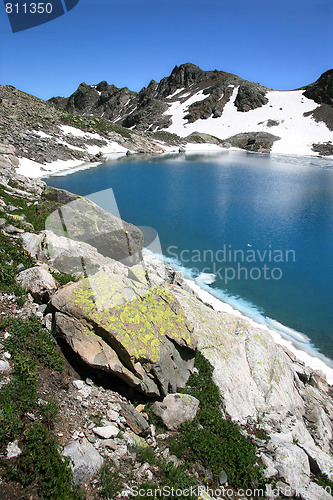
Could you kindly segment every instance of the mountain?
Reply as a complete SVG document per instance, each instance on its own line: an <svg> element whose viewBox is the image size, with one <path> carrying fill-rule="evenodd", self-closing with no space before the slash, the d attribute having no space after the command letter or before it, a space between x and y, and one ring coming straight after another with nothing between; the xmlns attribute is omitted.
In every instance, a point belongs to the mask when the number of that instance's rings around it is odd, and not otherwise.
<svg viewBox="0 0 333 500"><path fill-rule="evenodd" d="M194 133L208 134L224 141L230 145L259 150L250 146L254 141L267 140L269 149L276 153L333 155L332 133L333 129L333 70L327 71L315 82L300 89L285 91L274 90L223 71L205 71L190 63L175 66L169 77L163 78L159 83L153 80L138 93L102 82L97 85L88 85L84 83L68 98L57 97L50 99L51 103L71 113L105 118L124 127L134 130L155 132L166 131L184 137Z"/></svg>

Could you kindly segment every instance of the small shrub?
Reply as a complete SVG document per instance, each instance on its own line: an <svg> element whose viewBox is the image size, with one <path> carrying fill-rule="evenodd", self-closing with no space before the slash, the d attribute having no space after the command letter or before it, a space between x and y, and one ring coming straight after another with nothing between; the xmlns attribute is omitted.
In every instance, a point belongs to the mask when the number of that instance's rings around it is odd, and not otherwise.
<svg viewBox="0 0 333 500"><path fill-rule="evenodd" d="M11 381L0 389L0 441L4 443L9 441L17 437L24 427L23 415L27 412L35 411L38 394L37 377L37 368L35 363L27 354L22 353L16 358L14 366L14 373L11 377Z"/></svg>
<svg viewBox="0 0 333 500"><path fill-rule="evenodd" d="M62 286L63 286L70 282L76 282L80 279L79 278L72 274L61 273L55 272L52 271L51 273L55 280Z"/></svg>
<svg viewBox="0 0 333 500"><path fill-rule="evenodd" d="M84 498L82 492L73 482L72 474L69 465L69 459L61 456L58 451L59 445L55 437L40 423L34 423L26 433L24 440L22 453L17 458L14 464L9 466L4 473L7 480L16 481L26 486L32 484L37 485L39 495L48 500L78 500Z"/></svg>
<svg viewBox="0 0 333 500"><path fill-rule="evenodd" d="M331 492L329 491L333 492L333 481L329 479L329 477L325 474L319 474L314 477L315 482L317 482L317 484L323 487L329 489L326 491Z"/></svg>
<svg viewBox="0 0 333 500"><path fill-rule="evenodd" d="M59 404L56 400L51 400L49 401L42 403L44 404L39 405L39 411L43 422L47 427L50 430L54 428L54 426L58 419L59 409L60 409Z"/></svg>
<svg viewBox="0 0 333 500"><path fill-rule="evenodd" d="M54 341L50 335L42 326L38 318L31 316L27 320L17 319L12 319L8 321L4 321L0 327L5 328L11 336L4 342L6 347L14 356L18 356L20 353L24 352L28 353L31 358L47 367L60 372L62 371L62 361L60 355L56 350L56 346Z"/></svg>
<svg viewBox="0 0 333 500"><path fill-rule="evenodd" d="M122 488L122 480L119 474L119 470L114 466L113 462L110 459L105 461L100 471L99 479L100 485L100 490L101 496L108 499L112 499Z"/></svg>
<svg viewBox="0 0 333 500"><path fill-rule="evenodd" d="M12 242L9 237L0 232L0 290L7 293L14 294L17 298L18 304L22 306L26 298L26 292L22 287L15 282L15 277L17 274L17 267L21 262L26 268L33 267L33 262L29 255L22 247L19 242Z"/></svg>

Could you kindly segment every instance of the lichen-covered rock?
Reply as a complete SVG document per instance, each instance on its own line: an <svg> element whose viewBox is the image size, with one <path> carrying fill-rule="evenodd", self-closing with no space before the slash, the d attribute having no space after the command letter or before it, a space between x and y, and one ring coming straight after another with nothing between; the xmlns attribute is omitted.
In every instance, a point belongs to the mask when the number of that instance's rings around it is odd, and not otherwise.
<svg viewBox="0 0 333 500"><path fill-rule="evenodd" d="M155 414L161 418L166 426L169 430L175 430L183 423L187 421L191 421L195 418L199 405L199 401L194 397L187 394L169 394L162 400L164 401L154 403L152 408Z"/></svg>
<svg viewBox="0 0 333 500"><path fill-rule="evenodd" d="M93 276L76 283L67 284L52 297L52 305L56 311L55 318L58 329L75 352L90 366L113 373L149 396L164 395L185 386L194 364L194 353L196 346L196 339L192 332L192 328L178 302L171 293L161 287L151 288L142 282L131 280L126 277L100 271Z"/></svg>
<svg viewBox="0 0 333 500"><path fill-rule="evenodd" d="M58 287L57 283L52 275L49 271L47 265L41 265L24 270L19 273L16 278L16 282L21 285L21 287L30 292L34 299L38 302L47 302L52 295L54 294Z"/></svg>

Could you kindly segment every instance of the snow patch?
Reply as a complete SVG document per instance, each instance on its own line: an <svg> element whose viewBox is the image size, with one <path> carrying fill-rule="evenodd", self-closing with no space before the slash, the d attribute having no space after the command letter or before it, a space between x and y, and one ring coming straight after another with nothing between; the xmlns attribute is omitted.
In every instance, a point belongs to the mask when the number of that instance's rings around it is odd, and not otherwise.
<svg viewBox="0 0 333 500"><path fill-rule="evenodd" d="M221 117L216 118L200 119L187 125L184 115L187 108L191 103L206 98L201 91L183 103L176 102L171 104L165 114L172 116L172 124L166 130L184 137L193 132L199 132L209 134L222 139L226 139L236 134L250 132L268 132L282 138L274 143L271 153L307 155L318 156L311 149L312 143L321 143L332 141L333 134L323 122L317 122L310 116L305 117L304 113L315 109L318 105L313 101L305 97L302 90L288 91L268 91L266 95L268 103L263 106L247 112L239 112L234 104L238 91L238 85L233 91L231 99L226 103ZM280 123L272 129L266 123L270 119Z"/></svg>

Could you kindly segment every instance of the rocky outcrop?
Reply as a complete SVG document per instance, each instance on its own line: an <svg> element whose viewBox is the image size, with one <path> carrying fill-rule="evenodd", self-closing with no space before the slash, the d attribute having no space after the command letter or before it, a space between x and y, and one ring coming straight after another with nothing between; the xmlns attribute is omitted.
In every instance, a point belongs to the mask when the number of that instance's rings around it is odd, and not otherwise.
<svg viewBox="0 0 333 500"><path fill-rule="evenodd" d="M113 85L109 85L105 80L98 84L89 86L85 83L81 83L78 88L69 98L57 97L51 98L49 102L58 107L63 108L68 112L74 114L82 114L98 116L113 121L118 116L120 112L123 112L129 102L137 93L129 90L127 87L120 89Z"/></svg>
<svg viewBox="0 0 333 500"><path fill-rule="evenodd" d="M238 111L245 112L255 109L264 105L268 103L268 100L265 96L267 89L266 89L258 84L255 84L251 82L247 82L240 85L239 89L234 103Z"/></svg>
<svg viewBox="0 0 333 500"><path fill-rule="evenodd" d="M170 293L159 287L150 289L148 284L132 280L120 275L108 274L102 271L87 279L65 286L54 295L51 302L55 312L55 323L60 333L73 350L88 366L113 374L149 396L162 396L184 387L193 367L196 342L192 329L178 303Z"/></svg>
<svg viewBox="0 0 333 500"><path fill-rule="evenodd" d="M333 107L333 69L330 69L321 75L317 81L305 87L304 95L308 98L313 100L319 104L327 104Z"/></svg>
<svg viewBox="0 0 333 500"><path fill-rule="evenodd" d="M48 262L62 272L69 273L85 272L88 274L92 274L103 265L110 265L114 268L114 263L107 259L119 261L127 265L134 265L141 261L142 257L143 233L135 226L124 221L99 207L88 199L70 194L63 190L53 188L43 196L50 202L48 209L52 212L46 220L45 225L46 230L38 235L28 233L22 236L25 248L40 261Z"/></svg>
<svg viewBox="0 0 333 500"><path fill-rule="evenodd" d="M126 127L133 127L138 130L150 130L155 131L170 127L171 121L167 114L168 104L173 101L173 94L177 93L177 99L182 100L182 94L188 98L189 93L193 95L200 91L207 95L206 99L190 105L186 116L188 123L192 123L199 119L204 119L221 116L224 106L231 98L234 86L240 86L235 104L238 110L244 112L259 107L268 102L265 96L267 89L260 85L242 79L235 75L222 71L204 71L196 65L190 63L186 63L179 66L175 66L170 75L157 82L153 80L138 93L131 92L126 89L119 89L106 83L89 86L83 83L69 98L53 98L49 101L71 112L86 115L103 116L116 121Z"/></svg>
<svg viewBox="0 0 333 500"><path fill-rule="evenodd" d="M265 132L251 132L245 133L238 134L227 139L221 142L226 148L231 146L254 152L269 153L275 141L279 140L281 138L275 135Z"/></svg>

